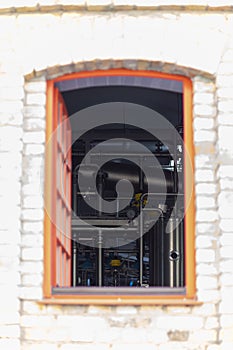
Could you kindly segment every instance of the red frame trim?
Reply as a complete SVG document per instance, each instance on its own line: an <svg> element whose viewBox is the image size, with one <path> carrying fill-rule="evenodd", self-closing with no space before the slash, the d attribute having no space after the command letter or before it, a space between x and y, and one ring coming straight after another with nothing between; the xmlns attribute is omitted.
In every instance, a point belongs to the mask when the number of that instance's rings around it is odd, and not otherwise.
<svg viewBox="0 0 233 350"><path fill-rule="evenodd" d="M44 282L43 287L44 297L55 300L63 300L67 303L73 303L86 304L90 303L103 304L141 304L172 303L180 300L181 303L187 300L195 300L196 294L195 254L195 210L193 178L194 160L193 132L192 123L192 82L186 77L159 72L145 71L135 71L124 69L114 69L103 71L99 70L95 71L87 71L70 74L47 81L46 127L46 141L47 143L53 130L53 116L55 112L54 100L55 88L55 83L59 81L82 78L105 76L115 76L119 75L169 79L183 81L183 99L184 121L184 140L191 162L186 162L187 154L185 157L185 198L189 190L191 193L191 199L186 213L185 222L185 267L186 295L169 295L165 297L157 295L148 297L119 295L117 296L101 296L71 295L67 296L61 295L52 295L51 291L52 287L52 277L54 274L54 262L52 258L51 223L45 210L44 231ZM46 150L46 156L45 179L45 206L51 208L51 204L52 163L51 159L52 155L51 150ZM187 165L191 163L191 168Z"/></svg>

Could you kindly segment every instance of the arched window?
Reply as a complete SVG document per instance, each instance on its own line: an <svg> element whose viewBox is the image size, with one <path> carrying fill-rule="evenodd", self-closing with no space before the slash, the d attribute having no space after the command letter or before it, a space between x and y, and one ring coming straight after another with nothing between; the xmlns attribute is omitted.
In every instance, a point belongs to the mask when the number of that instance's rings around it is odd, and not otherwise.
<svg viewBox="0 0 233 350"><path fill-rule="evenodd" d="M182 300L195 297L194 227L194 199L192 179L193 159L192 124L192 86L189 78L147 71L116 70L83 72L47 81L47 122L45 224L45 265L44 296L50 298L76 298L80 303L95 299L104 302L151 302L161 298ZM120 182L123 189L117 193Z"/></svg>

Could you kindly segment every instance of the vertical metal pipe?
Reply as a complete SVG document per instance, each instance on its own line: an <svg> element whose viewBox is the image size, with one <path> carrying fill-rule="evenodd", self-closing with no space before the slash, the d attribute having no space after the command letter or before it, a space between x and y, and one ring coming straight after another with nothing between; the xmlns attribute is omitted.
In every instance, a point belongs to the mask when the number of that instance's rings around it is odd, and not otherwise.
<svg viewBox="0 0 233 350"><path fill-rule="evenodd" d="M165 233L164 226L164 216L162 213L160 221L160 226L161 232L159 234L160 238L161 237L160 241L161 247L161 286L164 286L164 275L165 271L164 266L164 261L165 257L164 250L164 237Z"/></svg>
<svg viewBox="0 0 233 350"><path fill-rule="evenodd" d="M140 232L139 241L140 239L139 247L140 251L139 256L140 261L139 262L139 281L141 286L143 282L143 216L142 205L142 201L140 201Z"/></svg>
<svg viewBox="0 0 233 350"><path fill-rule="evenodd" d="M76 170L74 171L73 180L73 211L75 214L76 216L77 214L77 187Z"/></svg>
<svg viewBox="0 0 233 350"><path fill-rule="evenodd" d="M175 285L177 288L180 284L180 245L179 228L181 226L177 225L179 224L179 221L177 217L176 220L176 225L175 242L175 249L178 253L179 254L176 261L174 261L175 267Z"/></svg>
<svg viewBox="0 0 233 350"><path fill-rule="evenodd" d="M143 236L140 236L140 285L142 285L143 281Z"/></svg>
<svg viewBox="0 0 233 350"><path fill-rule="evenodd" d="M184 274L185 276L184 269L184 224L182 219L182 223L181 221L180 226L179 234L180 240L180 272L180 286L184 286L185 281L184 280Z"/></svg>
<svg viewBox="0 0 233 350"><path fill-rule="evenodd" d="M169 254L169 286L172 287L178 287L180 286L181 274L181 267L180 263L181 257L180 251L181 247L180 242L180 226L178 226L178 218L169 218L169 248L168 246Z"/></svg>
<svg viewBox="0 0 233 350"><path fill-rule="evenodd" d="M116 202L116 216L118 219L119 215L119 198L117 195Z"/></svg>
<svg viewBox="0 0 233 350"><path fill-rule="evenodd" d="M76 235L74 235L74 237L72 233L73 244L73 286L75 287L77 283L76 272L77 274L77 248ZM73 212L76 216L77 214L77 177L76 170L78 169L75 169L73 175Z"/></svg>
<svg viewBox="0 0 233 350"><path fill-rule="evenodd" d="M101 229L99 232L98 243L98 286L101 287L102 285L102 238L103 240L102 235Z"/></svg>
<svg viewBox="0 0 233 350"><path fill-rule="evenodd" d="M140 256L139 273L140 273L139 280L141 286L143 282L143 213L142 209L143 205L143 196L140 201L140 244L139 249L140 247L140 251L139 258ZM139 172L139 186L140 192L143 192L143 177L142 164L142 160L140 156L139 158L140 169Z"/></svg>
<svg viewBox="0 0 233 350"><path fill-rule="evenodd" d="M101 230L99 230L98 243L98 286L101 287L102 285L102 241L103 239ZM98 182L99 200L99 207L98 216L101 217L102 215L102 209L103 191L103 185L104 177L102 172L100 172L98 178Z"/></svg>
<svg viewBox="0 0 233 350"><path fill-rule="evenodd" d="M102 208L103 192L103 180L104 182L103 175L101 174L99 174L98 179L98 187L99 197L99 201L98 216L100 217L102 214Z"/></svg>
<svg viewBox="0 0 233 350"><path fill-rule="evenodd" d="M144 177L142 167L142 160L140 156L139 158L140 169L139 174L139 191L142 193L144 189Z"/></svg>
<svg viewBox="0 0 233 350"><path fill-rule="evenodd" d="M77 255L77 245L75 237L73 240L73 287L75 287L77 282L76 279L76 271Z"/></svg>
<svg viewBox="0 0 233 350"><path fill-rule="evenodd" d="M158 238L158 231L157 229L158 221L151 230L150 228L149 235L149 282L150 286L158 286L158 254L157 250L158 242L156 241Z"/></svg>
<svg viewBox="0 0 233 350"><path fill-rule="evenodd" d="M170 250L169 257L169 283L170 287L174 287L174 261L171 259L170 254L174 249L174 223L173 218L170 218L169 221L169 252Z"/></svg>

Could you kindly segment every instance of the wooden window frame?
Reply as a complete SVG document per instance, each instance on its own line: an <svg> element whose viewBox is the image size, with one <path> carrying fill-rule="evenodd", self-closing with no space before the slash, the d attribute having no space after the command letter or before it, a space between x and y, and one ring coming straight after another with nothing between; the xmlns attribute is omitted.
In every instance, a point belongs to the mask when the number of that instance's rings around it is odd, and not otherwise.
<svg viewBox="0 0 233 350"><path fill-rule="evenodd" d="M44 212L44 260L43 303L68 304L104 304L108 305L123 304L134 305L157 304L181 305L192 304L200 304L196 298L196 283L195 260L195 205L194 198L195 198L193 181L186 174L191 170L187 168L187 163L185 159L184 165L185 173L185 199L189 190L191 191L190 200L185 217L185 244L184 248L185 262L185 279L186 295L122 295L78 295L72 294L66 295L52 294L53 263L51 254L53 247L52 243L51 230L52 223L46 210ZM96 77L117 76L117 75L126 76L172 79L183 83L184 140L191 163L192 170L194 167L194 152L193 139L192 116L192 97L193 93L191 80L189 78L182 76L150 71L135 71L124 69L113 69L104 71L81 72L70 74L54 79L47 81L46 123L46 143L48 142L53 130L53 126L55 83L66 80L72 79ZM50 190L52 182L52 151L46 151L45 174L45 208L49 208L53 205Z"/></svg>

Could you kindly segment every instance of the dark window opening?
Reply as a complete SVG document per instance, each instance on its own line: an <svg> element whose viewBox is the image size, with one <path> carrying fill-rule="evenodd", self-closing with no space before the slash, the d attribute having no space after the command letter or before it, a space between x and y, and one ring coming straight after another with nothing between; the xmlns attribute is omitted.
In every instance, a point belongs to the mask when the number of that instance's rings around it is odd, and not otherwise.
<svg viewBox="0 0 233 350"><path fill-rule="evenodd" d="M88 291L93 287L130 287L133 291L134 287L164 287L181 288L185 286L184 246L184 219L180 220L184 213L184 189L179 190L180 196L177 196L177 171L183 178L183 151L181 145L167 133L167 142L173 145L173 155L169 151L167 146L150 134L138 128L123 123L116 125L112 124L94 129L80 138L72 147L72 209L78 217L94 226L92 232L81 226L74 216L72 220L72 264L71 275L72 287L79 288L88 287ZM146 177L140 167L122 157L116 156L111 161L107 161L99 171L96 182L99 193L105 200L110 201L116 198L116 183L121 179L129 179L133 185L134 192L130 204L115 214L99 213L87 205L81 195L78 187L77 170L85 155L95 146L108 139L122 137L132 139L144 145L158 161L164 173L166 180L167 190L165 206L160 204L159 183L159 178L154 178L155 186L155 192L151 206L144 214L142 224L138 221L133 230L139 231L139 236L135 240L129 235L125 238L125 242L119 227L125 223L130 223L133 219L138 217L146 202L148 189ZM182 91L170 91L152 88L129 86L99 86L61 91L69 115L98 104L114 102L127 103L133 103L150 108L162 114L174 127L183 138L183 96ZM113 242L113 246L105 247L99 239L101 230L107 231ZM157 221L144 235L140 235L140 226L145 225L156 217ZM149 161L146 157L135 150L134 155L141 163ZM175 201L179 201L179 212L173 212ZM90 169L82 176L91 176ZM96 156L104 157L104 149L101 154ZM177 220L181 221L175 229ZM170 231L166 232L166 227L170 227ZM166 134L166 129L160 132ZM119 244L114 243L118 238Z"/></svg>

